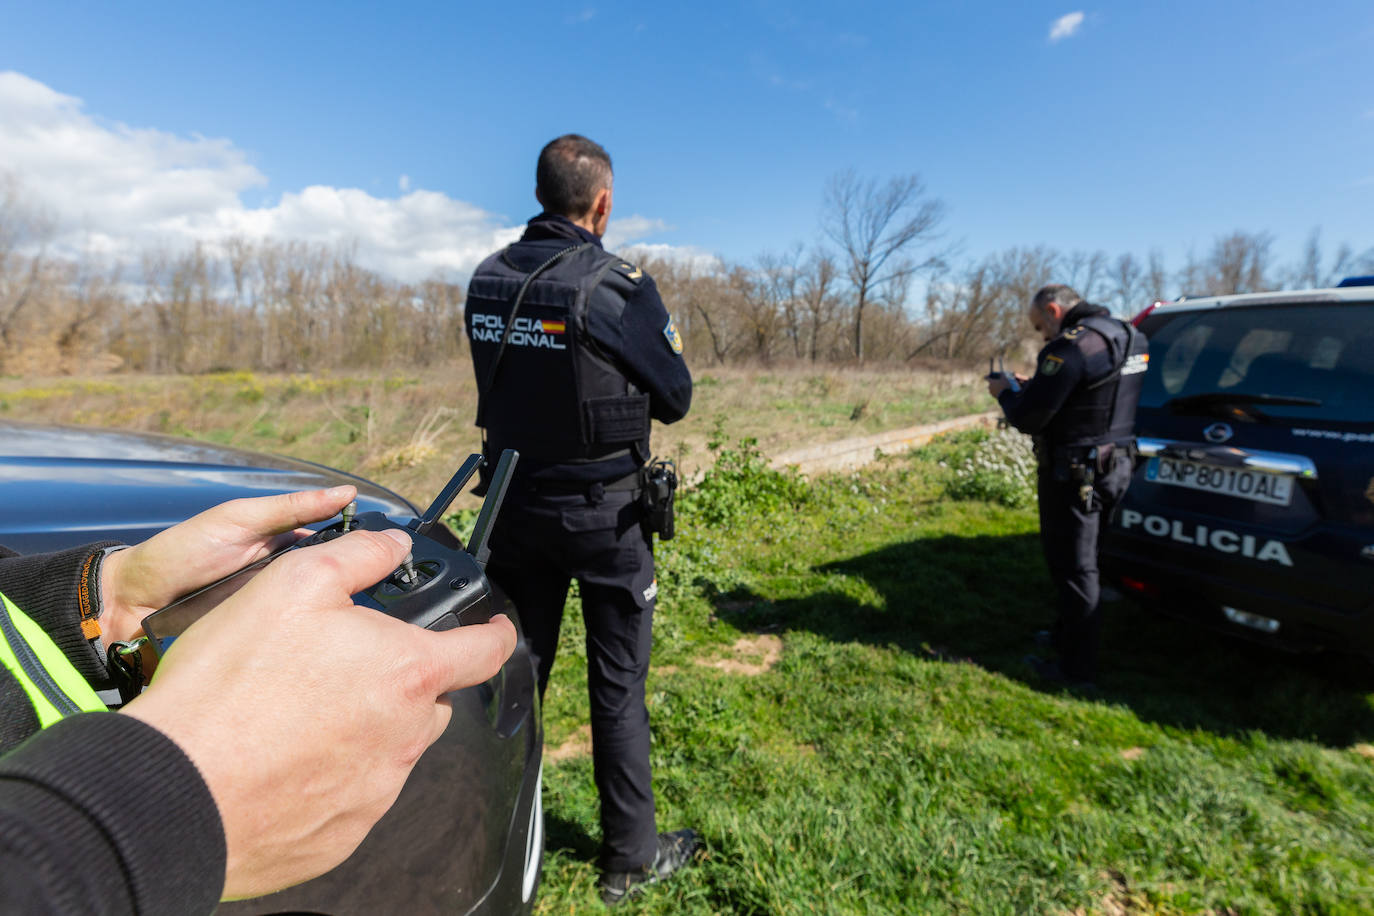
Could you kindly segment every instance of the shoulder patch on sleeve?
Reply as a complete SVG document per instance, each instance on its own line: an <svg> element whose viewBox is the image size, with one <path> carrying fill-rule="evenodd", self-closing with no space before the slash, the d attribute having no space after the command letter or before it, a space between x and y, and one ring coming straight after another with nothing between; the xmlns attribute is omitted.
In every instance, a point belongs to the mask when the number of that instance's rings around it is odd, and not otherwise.
<svg viewBox="0 0 1374 916"><path fill-rule="evenodd" d="M663 329L663 333L667 341L669 346L675 354L681 355L683 351L683 342L674 320L670 317L668 322Z"/></svg>
<svg viewBox="0 0 1374 916"><path fill-rule="evenodd" d="M1069 340L1074 340L1078 337L1085 331L1085 327L1082 325L1075 325L1075 326L1065 331L1063 335L1064 339Z"/></svg>
<svg viewBox="0 0 1374 916"><path fill-rule="evenodd" d="M643 272L636 266L623 261L618 261L613 268L615 271L633 282L637 283L644 278Z"/></svg>
<svg viewBox="0 0 1374 916"><path fill-rule="evenodd" d="M1062 357L1050 354L1046 356L1043 360L1039 368L1040 375L1051 376L1055 374L1063 367L1064 361Z"/></svg>

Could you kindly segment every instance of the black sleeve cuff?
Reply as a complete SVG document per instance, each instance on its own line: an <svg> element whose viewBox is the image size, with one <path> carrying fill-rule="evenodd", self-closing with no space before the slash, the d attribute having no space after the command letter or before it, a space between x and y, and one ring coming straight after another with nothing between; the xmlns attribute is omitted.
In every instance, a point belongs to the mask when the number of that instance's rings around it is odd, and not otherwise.
<svg viewBox="0 0 1374 916"><path fill-rule="evenodd" d="M175 743L154 728L132 717L111 713L88 713L70 717L37 734L0 759L0 859L26 872L0 882L13 884L57 912L166 914L172 916L213 912L223 891L227 855L222 825L213 797L193 763Z"/></svg>
<svg viewBox="0 0 1374 916"><path fill-rule="evenodd" d="M88 682L100 690L111 685L107 666L81 629L82 583L88 564L92 564L91 586L85 598L94 612L98 612L99 596L95 565L106 547L116 546L118 542L106 541L58 552L0 559L0 590L48 635Z"/></svg>

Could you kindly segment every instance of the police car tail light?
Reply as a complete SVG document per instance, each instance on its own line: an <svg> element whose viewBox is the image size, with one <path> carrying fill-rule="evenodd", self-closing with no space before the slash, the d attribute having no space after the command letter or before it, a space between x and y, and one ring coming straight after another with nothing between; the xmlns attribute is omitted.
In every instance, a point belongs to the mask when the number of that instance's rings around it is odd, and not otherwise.
<svg viewBox="0 0 1374 916"><path fill-rule="evenodd" d="M1132 326L1139 327L1143 320L1147 317L1158 307L1163 304L1162 300L1154 302L1137 314L1131 321Z"/></svg>
<svg viewBox="0 0 1374 916"><path fill-rule="evenodd" d="M1159 594L1159 588L1152 583L1126 576L1121 576L1120 579L1121 586L1128 591L1138 594L1156 598Z"/></svg>

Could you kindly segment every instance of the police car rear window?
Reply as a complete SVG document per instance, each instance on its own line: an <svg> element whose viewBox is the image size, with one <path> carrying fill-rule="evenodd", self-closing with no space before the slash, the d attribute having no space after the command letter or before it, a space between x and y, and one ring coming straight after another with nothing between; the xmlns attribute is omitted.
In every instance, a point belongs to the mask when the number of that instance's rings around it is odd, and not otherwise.
<svg viewBox="0 0 1374 916"><path fill-rule="evenodd" d="M1174 398L1211 393L1299 398L1321 401L1320 405L1259 404L1265 416L1290 421L1374 423L1374 301L1338 304L1220 308L1160 316L1144 325L1150 337L1150 367L1139 404L1143 408L1161 407Z"/></svg>

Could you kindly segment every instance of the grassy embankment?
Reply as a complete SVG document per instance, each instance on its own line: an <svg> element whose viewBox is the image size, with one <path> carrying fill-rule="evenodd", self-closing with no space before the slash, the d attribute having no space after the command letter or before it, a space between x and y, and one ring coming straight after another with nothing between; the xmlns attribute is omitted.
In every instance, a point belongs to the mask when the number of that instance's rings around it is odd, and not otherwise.
<svg viewBox="0 0 1374 916"><path fill-rule="evenodd" d="M1105 632L1102 692L1094 696L1040 690L1021 661L1029 633L1053 613L1030 508L948 497L945 487L973 441L966 437L885 461L861 474L820 477L809 484L761 470L746 451L729 450L713 477L684 498L676 540L659 546L661 588L650 696L660 826L700 828L709 847L701 864L625 909L645 913L1374 913L1374 677L1366 662L1280 657L1124 606L1114 608ZM472 444L470 381L456 372L389 379L273 379L245 376L63 383L0 381L0 416L162 429L320 460L365 473L424 503ZM704 373L694 416L663 451L705 467L712 428L722 422L728 439L757 434L771 450L979 410L985 405L972 381L933 391L930 378L879 375ZM546 808L549 843L539 913L596 912L597 805L583 728L586 710L581 621L570 612L547 702ZM415 426L438 406L458 405L454 421L426 439ZM1016 489L990 486L986 493L1013 499Z"/></svg>
<svg viewBox="0 0 1374 916"><path fill-rule="evenodd" d="M649 690L654 729L653 760L661 829L697 826L710 850L696 869L646 893L633 912L800 914L975 913L979 914L1374 913L1374 673L1363 661L1282 657L1123 605L1111 609L1100 694L1040 690L1021 660L1031 631L1052 614L1032 508L949 498L944 487L977 436L961 436L854 474L801 481L742 468L739 451L684 501L677 539L659 548L661 593ZM598 816L584 730L586 702L580 618L570 612L545 709L549 751L545 803L550 841L539 913L594 912Z"/></svg>
<svg viewBox="0 0 1374 916"><path fill-rule="evenodd" d="M320 462L377 480L424 508L480 439L472 424L476 399L471 367L466 363L415 372L278 376L241 372L195 376L107 376L92 378L0 378L0 418L144 430L181 435ZM692 411L686 419L669 427L656 426L653 445L660 456L674 458L688 475L710 462L706 444L716 432L730 440L751 435L769 454L808 444L901 428L986 410L990 402L974 373L885 370L782 369L770 372L712 368L697 372ZM477 503L464 496L456 507L469 507Z"/></svg>

